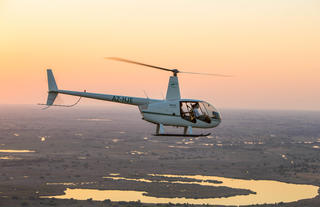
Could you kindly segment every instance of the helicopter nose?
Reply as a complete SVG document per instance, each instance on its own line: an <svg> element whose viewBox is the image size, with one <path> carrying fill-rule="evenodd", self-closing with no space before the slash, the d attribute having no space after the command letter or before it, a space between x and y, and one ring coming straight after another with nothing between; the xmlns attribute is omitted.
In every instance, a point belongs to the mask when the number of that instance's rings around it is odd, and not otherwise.
<svg viewBox="0 0 320 207"><path fill-rule="evenodd" d="M213 112L213 118L217 120L221 121L221 117L219 112Z"/></svg>
<svg viewBox="0 0 320 207"><path fill-rule="evenodd" d="M213 116L212 119L215 124L216 122L215 126L218 126L221 122L221 118L220 113L216 112L213 112Z"/></svg>

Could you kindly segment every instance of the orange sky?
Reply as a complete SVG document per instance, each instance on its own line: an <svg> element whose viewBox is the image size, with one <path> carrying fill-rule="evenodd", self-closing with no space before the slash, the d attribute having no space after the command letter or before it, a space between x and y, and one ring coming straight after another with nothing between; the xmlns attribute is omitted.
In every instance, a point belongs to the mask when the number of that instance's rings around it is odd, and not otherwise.
<svg viewBox="0 0 320 207"><path fill-rule="evenodd" d="M35 104L46 100L47 86L45 68L53 68L60 89L78 90L135 96L144 96L143 89L152 98L162 98L166 91L169 73L118 62L104 60L103 56L117 56L166 67L195 72L234 74L233 78L208 77L196 75L180 75L181 94L185 98L194 98L207 100L219 108L286 109L320 110L320 2L316 0L268 0L264 1L234 0L219 1L209 0L194 1L188 0L180 1L165 0L159 1L141 0L93 1L73 0L42 0L36 1L12 0L8 1L0 0L0 104ZM82 104L101 104L101 101L86 100ZM62 97L63 103L72 103L76 99ZM102 103L111 107L117 104Z"/></svg>

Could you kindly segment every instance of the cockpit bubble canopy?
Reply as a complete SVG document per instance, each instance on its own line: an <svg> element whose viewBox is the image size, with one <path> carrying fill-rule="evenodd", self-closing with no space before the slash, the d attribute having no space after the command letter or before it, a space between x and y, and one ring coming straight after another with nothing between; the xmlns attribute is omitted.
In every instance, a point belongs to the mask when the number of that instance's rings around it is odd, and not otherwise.
<svg viewBox="0 0 320 207"><path fill-rule="evenodd" d="M196 119L207 122L207 123L211 123L211 119L213 119L220 120L220 116L217 110L210 104L204 101L181 101L180 104L180 110L182 118L195 123Z"/></svg>

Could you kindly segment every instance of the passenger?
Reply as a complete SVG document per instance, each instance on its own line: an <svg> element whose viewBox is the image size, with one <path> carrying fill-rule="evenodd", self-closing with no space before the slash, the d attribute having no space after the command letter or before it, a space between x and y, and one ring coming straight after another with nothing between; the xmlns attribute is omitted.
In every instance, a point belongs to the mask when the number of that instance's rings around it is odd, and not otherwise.
<svg viewBox="0 0 320 207"><path fill-rule="evenodd" d="M199 103L195 103L192 107L193 108L193 112L196 118L198 118L201 114L200 110Z"/></svg>

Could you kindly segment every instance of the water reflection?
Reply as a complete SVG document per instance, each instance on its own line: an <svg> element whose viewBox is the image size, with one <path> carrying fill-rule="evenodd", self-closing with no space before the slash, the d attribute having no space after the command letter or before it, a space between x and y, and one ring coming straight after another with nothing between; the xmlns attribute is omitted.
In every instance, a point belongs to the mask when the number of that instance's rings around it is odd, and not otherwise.
<svg viewBox="0 0 320 207"><path fill-rule="evenodd" d="M185 146L180 146L170 145L167 147L172 148L184 149L188 149L191 147Z"/></svg>
<svg viewBox="0 0 320 207"><path fill-rule="evenodd" d="M133 181L142 182L152 183L153 181L146 179L141 178L141 179L128 178L120 177L102 177L106 179L119 180Z"/></svg>
<svg viewBox="0 0 320 207"><path fill-rule="evenodd" d="M46 183L46 185L61 185L70 186L74 186L77 184L73 183Z"/></svg>
<svg viewBox="0 0 320 207"><path fill-rule="evenodd" d="M18 158L10 156L2 156L1 158L0 156L0 160L19 160L22 158Z"/></svg>
<svg viewBox="0 0 320 207"><path fill-rule="evenodd" d="M0 152L11 153L23 153L32 152L36 152L32 150L0 150Z"/></svg>
<svg viewBox="0 0 320 207"><path fill-rule="evenodd" d="M289 202L297 201L298 200L312 198L318 195L318 191L319 187L310 185L292 184L277 181L263 180L248 180L236 179L213 176L189 175L183 175L149 174L149 176L160 176L170 178L186 178L200 180L195 182L171 181L159 181L161 182L204 185L209 186L224 186L232 188L247 189L256 192L256 194L242 195L235 196L224 198L211 198L201 199L179 198L160 198L143 195L147 192L137 191L113 190L76 189L67 188L65 195L55 196L55 198L66 199L74 198L73 199L85 200L91 198L94 200L101 200L109 199L113 201L137 201L139 200L144 203L179 203L200 204L223 205L246 205L270 203ZM106 178L118 180L122 179L140 182L154 182L146 179L136 179L120 177L104 177ZM223 183L214 183L204 182L208 180L217 180Z"/></svg>
<svg viewBox="0 0 320 207"><path fill-rule="evenodd" d="M133 155L146 155L147 153L146 152L136 151L131 151L130 154Z"/></svg>
<svg viewBox="0 0 320 207"><path fill-rule="evenodd" d="M60 183L46 183L46 185L59 185L70 186L85 185L94 184L97 182L81 182L77 183L67 182L63 183L64 182Z"/></svg>

